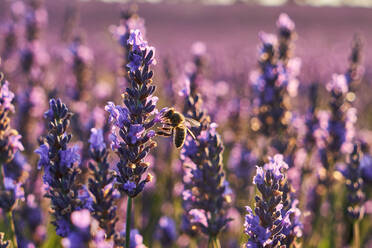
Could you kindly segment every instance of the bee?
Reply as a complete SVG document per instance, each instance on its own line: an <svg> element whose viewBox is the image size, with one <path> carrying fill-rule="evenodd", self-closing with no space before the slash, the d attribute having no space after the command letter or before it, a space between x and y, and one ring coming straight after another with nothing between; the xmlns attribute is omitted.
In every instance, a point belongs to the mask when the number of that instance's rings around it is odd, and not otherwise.
<svg viewBox="0 0 372 248"><path fill-rule="evenodd" d="M177 149L181 149L185 143L187 132L191 135L193 139L196 139L195 135L192 132L187 126L188 125L195 127L199 127L200 123L193 119L185 117L184 115L177 111L173 108L169 108L161 117L161 122L164 126L159 129L161 130L156 133L159 135L166 136L168 137L173 136L173 142Z"/></svg>

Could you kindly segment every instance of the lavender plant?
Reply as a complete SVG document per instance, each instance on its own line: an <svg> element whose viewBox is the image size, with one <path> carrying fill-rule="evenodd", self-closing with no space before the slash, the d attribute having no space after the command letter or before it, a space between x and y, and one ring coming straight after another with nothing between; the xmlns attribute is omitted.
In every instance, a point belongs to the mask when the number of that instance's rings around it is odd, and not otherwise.
<svg viewBox="0 0 372 248"><path fill-rule="evenodd" d="M231 219L227 215L227 210L231 201L231 193L229 189L228 183L225 179L225 175L222 162L223 144L220 136L216 131L216 123L210 123L210 118L202 108L202 100L196 91L197 89L196 85L190 85L184 92L186 99L184 109L184 115L200 122L201 126L192 128L191 130L197 138L196 140L189 138L186 142L182 154L183 160L185 161L184 166L189 169L191 174L189 180L184 180L183 206L185 210L184 223L191 233L196 230L200 230L205 234L209 236L209 247L220 247L219 234Z"/></svg>
<svg viewBox="0 0 372 248"><path fill-rule="evenodd" d="M72 227L71 218L71 212L82 209L88 200L83 197L79 198L79 191L81 188L76 179L80 172L78 166L80 159L79 150L77 146L69 148L67 146L71 139L72 135L67 132L71 115L66 105L59 99L50 99L50 109L44 115L48 122L48 127L49 131L42 144L35 151L40 157L38 164L38 169L44 169L43 179L47 192L45 196L51 200L51 206L54 219L52 223L55 225L57 234L63 237L67 237L70 233Z"/></svg>
<svg viewBox="0 0 372 248"><path fill-rule="evenodd" d="M126 245L129 248L132 199L142 192L145 186L152 178L151 174L147 174L145 179L142 178L150 165L145 159L151 149L156 146L156 142L152 140L156 133L152 128L160 119L153 115L157 112L156 105L158 98L153 95L155 87L152 83L153 72L151 71L150 66L155 63L154 54L154 48L148 46L146 41L142 37L140 30L132 30L128 42L131 48L128 57L129 62L127 66L130 83L123 96L123 100L124 106L116 106L110 101L105 108L110 114L110 120L113 124L111 135L112 142L111 147L113 151L117 154L120 160L117 165L117 175L116 179L119 191L126 194L128 198L127 210Z"/></svg>
<svg viewBox="0 0 372 248"><path fill-rule="evenodd" d="M249 239L245 247L289 247L295 243L296 239L302 236L302 225L300 221L300 211L296 206L297 202L290 193L290 186L286 178L286 171L289 167L283 160L283 156L278 154L268 160L271 160L262 167L257 167L257 172L253 182L261 194L261 196L256 195L255 199L256 203L254 213L248 205L246 208L247 212L245 223L245 232L249 235Z"/></svg>
<svg viewBox="0 0 372 248"><path fill-rule="evenodd" d="M276 54L277 44L277 39L273 34L260 33L259 36L261 40L262 44L260 48L259 62L261 74L260 75L255 83L255 88L258 97L253 104L258 107L253 112L258 115L250 121L254 131L260 130L264 135L269 136L276 132L284 132L288 126L290 114L288 111L288 99L285 99L286 83L280 73L281 67L278 67Z"/></svg>
<svg viewBox="0 0 372 248"><path fill-rule="evenodd" d="M116 216L116 210L115 201L117 197L114 186L114 176L109 167L110 166L107 161L108 153L106 149L106 145L104 142L102 129L91 129L91 135L89 140L90 146L90 155L94 162L89 164L89 167L92 173L92 177L89 180L89 189L94 198L92 206L92 216L99 222L99 226L105 231L106 237L109 240L115 233L115 225L118 220Z"/></svg>
<svg viewBox="0 0 372 248"><path fill-rule="evenodd" d="M0 71L0 167L0 207L6 215L7 231L7 238L11 240L14 247L17 247L17 243L15 235L15 229L13 216L13 212L17 199L20 199L22 195L21 188L21 184L9 177L5 172L5 165L11 162L18 151L22 151L24 149L22 144L20 141L21 137L16 130L11 128L10 123L10 114L15 112L15 108L12 102L15 95L9 89L9 83L5 80L4 75Z"/></svg>

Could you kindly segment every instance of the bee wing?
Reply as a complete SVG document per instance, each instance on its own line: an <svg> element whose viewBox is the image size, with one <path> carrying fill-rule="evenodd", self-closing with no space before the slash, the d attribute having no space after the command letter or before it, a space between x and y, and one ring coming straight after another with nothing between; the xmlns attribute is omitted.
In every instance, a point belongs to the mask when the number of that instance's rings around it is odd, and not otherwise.
<svg viewBox="0 0 372 248"><path fill-rule="evenodd" d="M190 124L191 127L199 127L201 125L200 122L197 121L191 118L185 117L186 122L189 124Z"/></svg>
<svg viewBox="0 0 372 248"><path fill-rule="evenodd" d="M193 132L188 128L187 129L188 133L189 133L195 141L196 138Z"/></svg>

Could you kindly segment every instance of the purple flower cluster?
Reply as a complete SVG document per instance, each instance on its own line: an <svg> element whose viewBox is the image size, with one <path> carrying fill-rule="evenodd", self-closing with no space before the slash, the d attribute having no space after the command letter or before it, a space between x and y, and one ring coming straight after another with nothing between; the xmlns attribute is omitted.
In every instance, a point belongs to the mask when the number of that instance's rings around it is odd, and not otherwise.
<svg viewBox="0 0 372 248"><path fill-rule="evenodd" d="M60 100L50 99L50 109L45 113L45 117L49 122L49 132L45 139L44 143L35 151L40 157L38 164L39 169L44 168L44 174L43 179L47 189L46 197L51 199L53 214L55 219L53 223L56 227L57 234L63 237L69 236L71 228L71 223L70 218L73 211L82 209L86 203L86 197L79 197L80 186L77 183L77 177L81 171L77 166L80 162L79 149L75 146L69 149L67 146L70 141L72 136L67 131L71 114L66 106Z"/></svg>
<svg viewBox="0 0 372 248"><path fill-rule="evenodd" d="M286 178L286 171L289 167L283 160L283 156L278 154L271 158L269 162L262 167L257 167L257 172L253 182L261 194L261 196L256 195L255 199L256 203L254 213L250 207L246 207L248 212L246 216L245 227L245 232L249 235L249 239L245 247L288 247L295 242L295 239L302 236L302 225L299 220L300 216L300 211L296 206L298 201L293 199L290 193L290 186Z"/></svg>
<svg viewBox="0 0 372 248"><path fill-rule="evenodd" d="M128 66L129 70L130 86L123 95L124 106L116 106L111 102L104 108L110 113L110 120L113 124L111 136L112 143L111 147L119 157L120 161L117 165L118 174L117 179L117 183L121 192L125 192L129 197L134 197L142 191L146 183L150 181L152 177L149 173L146 178L142 180L142 176L150 165L144 161L149 151L157 145L151 138L155 136L155 132L152 128L158 120L156 118L150 119L157 112L156 105L158 98L152 95L155 91L155 87L152 83L152 79L153 73L149 67L154 61L154 49L147 46L147 42L144 41L139 30L133 30L127 43L131 45L131 50L129 54L129 61Z"/></svg>
<svg viewBox="0 0 372 248"><path fill-rule="evenodd" d="M201 126L190 128L198 139L187 139L182 152L182 156L184 163L190 174L189 178L184 180L183 205L185 212L183 219L183 229L191 235L195 233L195 230L200 230L212 239L216 239L221 231L231 219L227 217L227 210L231 201L231 191L226 180L222 162L223 144L220 136L216 131L217 124L210 122L210 118L202 108L202 101L200 97L197 93L190 90L190 95L186 95L184 111L185 116L192 118L200 122Z"/></svg>
<svg viewBox="0 0 372 248"><path fill-rule="evenodd" d="M288 129L292 120L292 112L289 110L290 106L290 97L297 96L298 81L297 77L300 71L301 59L292 57L293 44L296 34L294 29L295 25L288 15L283 13L279 17L277 23L278 31L278 35L271 34L260 32L259 37L262 43L259 52L259 70L252 74L253 86L255 97L253 104L253 113L254 117L251 120L251 130L258 131L268 137L275 135L283 135L285 132L288 136ZM277 139L277 143L284 143L284 147L287 142ZM284 152L282 148L278 148L278 152Z"/></svg>
<svg viewBox="0 0 372 248"><path fill-rule="evenodd" d="M91 131L91 135L89 140L90 146L90 155L94 163L90 163L89 166L93 176L89 179L89 190L94 197L92 205L92 216L98 221L100 226L105 232L108 239L115 233L115 225L118 220L116 216L116 211L115 200L119 197L114 187L114 177L109 167L110 166L107 160L108 153L106 149L106 145L104 142L102 130L93 128Z"/></svg>
<svg viewBox="0 0 372 248"><path fill-rule="evenodd" d="M288 111L288 101L286 93L287 79L282 67L277 64L277 37L271 34L260 33L260 39L262 43L260 50L259 60L260 70L260 74L254 83L255 83L255 92L257 96L253 104L255 108L254 113L256 116L251 121L251 126L254 131L259 131L268 136L279 129L282 133L287 128L291 115Z"/></svg>
<svg viewBox="0 0 372 248"><path fill-rule="evenodd" d="M355 135L354 126L355 121L356 122L356 108L350 108L346 99L346 95L349 91L345 75L341 75L334 74L331 81L327 86L327 90L331 93L331 100L329 104L331 109L331 113L328 122L328 126L327 130L329 135L327 143L327 149L334 154L335 160L336 160L340 157L342 153L350 153L352 150L352 142Z"/></svg>

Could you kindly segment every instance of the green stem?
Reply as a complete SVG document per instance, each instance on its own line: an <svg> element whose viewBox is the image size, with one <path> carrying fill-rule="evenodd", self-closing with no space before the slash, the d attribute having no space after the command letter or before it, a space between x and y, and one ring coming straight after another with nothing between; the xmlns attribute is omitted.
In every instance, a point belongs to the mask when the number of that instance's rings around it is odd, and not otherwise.
<svg viewBox="0 0 372 248"><path fill-rule="evenodd" d="M355 221L354 224L354 234L353 247L358 248L360 247L360 236L359 221Z"/></svg>
<svg viewBox="0 0 372 248"><path fill-rule="evenodd" d="M18 247L17 241L15 233L15 227L14 222L13 215L12 211L8 211L6 215L7 216L7 220L9 236L10 239L13 243L13 247L16 248Z"/></svg>
<svg viewBox="0 0 372 248"><path fill-rule="evenodd" d="M215 236L210 236L208 244L208 248L221 248L221 247L219 239Z"/></svg>
<svg viewBox="0 0 372 248"><path fill-rule="evenodd" d="M131 214L132 202L132 198L128 196L127 203L126 223L126 248L129 248L130 246L130 241L131 219Z"/></svg>

